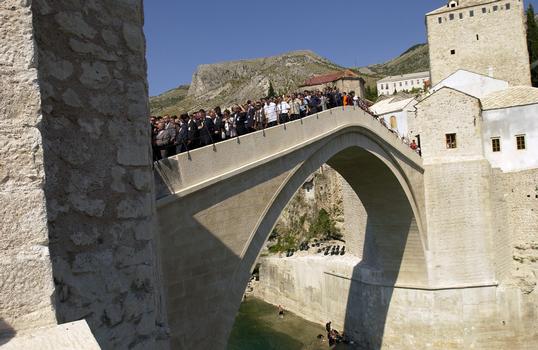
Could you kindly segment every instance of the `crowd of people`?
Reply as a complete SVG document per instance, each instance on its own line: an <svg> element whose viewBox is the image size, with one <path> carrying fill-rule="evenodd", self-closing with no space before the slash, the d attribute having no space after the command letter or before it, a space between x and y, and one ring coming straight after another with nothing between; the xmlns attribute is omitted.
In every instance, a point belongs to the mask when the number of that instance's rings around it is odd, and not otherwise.
<svg viewBox="0 0 538 350"><path fill-rule="evenodd" d="M161 117L151 116L150 121L152 133L153 160L157 161L181 153L220 142L250 133L290 122L329 109L342 106L352 106L359 107L375 117L370 110L367 102L352 92L341 92L337 89L328 87L322 91L318 90L300 92L272 98L265 98L255 101L248 100L245 104L239 104L223 111L220 106L209 110L201 109L195 113Z"/></svg>

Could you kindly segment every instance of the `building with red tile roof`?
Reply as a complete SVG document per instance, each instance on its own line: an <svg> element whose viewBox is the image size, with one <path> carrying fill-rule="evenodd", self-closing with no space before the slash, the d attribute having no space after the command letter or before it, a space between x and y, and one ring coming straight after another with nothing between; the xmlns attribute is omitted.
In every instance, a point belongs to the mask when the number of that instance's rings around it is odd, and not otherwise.
<svg viewBox="0 0 538 350"><path fill-rule="evenodd" d="M322 75L314 76L306 80L300 90L315 90L317 89L322 90L327 87L337 88L343 92L349 92L354 91L359 97L364 98L365 94L365 80L351 70L344 70Z"/></svg>

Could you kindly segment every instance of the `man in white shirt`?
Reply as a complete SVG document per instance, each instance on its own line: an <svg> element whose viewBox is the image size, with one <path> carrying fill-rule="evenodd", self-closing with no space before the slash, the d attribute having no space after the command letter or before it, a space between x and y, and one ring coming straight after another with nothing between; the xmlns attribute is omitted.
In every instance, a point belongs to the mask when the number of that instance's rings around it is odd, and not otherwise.
<svg viewBox="0 0 538 350"><path fill-rule="evenodd" d="M271 127L277 125L278 121L277 120L277 107L275 103L274 104L273 99L268 99L265 104L264 107L264 112L266 117L267 123L267 127Z"/></svg>
<svg viewBox="0 0 538 350"><path fill-rule="evenodd" d="M277 108L277 112L279 119L279 124L284 124L288 122L289 120L289 114L290 106L283 98L279 98L278 101Z"/></svg>
<svg viewBox="0 0 538 350"><path fill-rule="evenodd" d="M290 121L292 121L300 118L302 100L298 98L296 94L292 94L292 95L289 101L290 107Z"/></svg>

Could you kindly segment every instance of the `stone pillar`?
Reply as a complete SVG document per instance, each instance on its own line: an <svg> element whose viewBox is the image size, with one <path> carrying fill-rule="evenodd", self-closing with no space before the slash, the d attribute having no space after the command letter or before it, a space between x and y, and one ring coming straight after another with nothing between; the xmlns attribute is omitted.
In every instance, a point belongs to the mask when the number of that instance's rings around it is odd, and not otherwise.
<svg viewBox="0 0 538 350"><path fill-rule="evenodd" d="M154 190L151 163L150 139L147 118L149 113L141 0L119 1L37 0L28 5L26 1L2 1L1 41L6 49L0 50L0 70L11 61L10 75L0 96L7 94L7 103L1 102L2 132L8 131L7 143L2 138L1 159L10 165L0 173L2 183L3 231L11 239L2 244L12 248L14 256L25 258L24 252L31 251L30 259L39 272L37 280L23 261L16 260L11 285L26 286L21 296L29 304L28 297L36 294L35 300L50 308L54 307L58 324L85 318L102 349L151 349L156 347L159 291L153 243ZM50 303L52 288L51 265L55 292ZM46 258L48 236L51 259ZM50 322L52 315L43 318L42 322ZM15 32L5 34L3 27ZM5 17L11 22L4 26Z"/></svg>
<svg viewBox="0 0 538 350"><path fill-rule="evenodd" d="M48 246L48 236L45 197L43 189L45 178L43 167L43 157L42 140L38 128L41 119L40 110L40 90L37 82L36 49L32 40L32 15L29 5L21 5L21 0L6 0L0 2L0 259L0 337L29 329L55 324L56 320L51 301L54 290Z"/></svg>
<svg viewBox="0 0 538 350"><path fill-rule="evenodd" d="M367 215L366 210L363 205L354 189L349 185L345 179L341 178L343 193L344 225L345 238L346 242L346 247L349 253L361 259L363 258L363 253L366 234Z"/></svg>

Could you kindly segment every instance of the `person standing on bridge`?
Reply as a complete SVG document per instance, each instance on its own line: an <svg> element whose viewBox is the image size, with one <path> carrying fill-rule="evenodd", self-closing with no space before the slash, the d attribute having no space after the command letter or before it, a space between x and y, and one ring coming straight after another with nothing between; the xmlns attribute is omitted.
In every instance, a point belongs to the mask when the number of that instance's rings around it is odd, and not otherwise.
<svg viewBox="0 0 538 350"><path fill-rule="evenodd" d="M214 142L219 142L223 140L222 136L223 126L223 120L221 111L220 107L215 107L210 113L212 120L214 126L213 137Z"/></svg>
<svg viewBox="0 0 538 350"><path fill-rule="evenodd" d="M267 123L262 102L258 101L255 105L254 123L255 121L254 128L257 130L262 130L266 128L267 127Z"/></svg>
<svg viewBox="0 0 538 350"><path fill-rule="evenodd" d="M237 137L237 134L234 121L232 117L231 116L230 111L226 109L223 114L224 116L224 127L225 131L226 139Z"/></svg>
<svg viewBox="0 0 538 350"><path fill-rule="evenodd" d="M278 124L277 117L277 110L276 105L273 101L273 99L269 98L266 103L264 107L264 113L267 120L267 127L269 128L274 126Z"/></svg>
<svg viewBox="0 0 538 350"><path fill-rule="evenodd" d="M308 106L309 112L308 114L310 115L315 114L319 112L320 108L321 101L319 97L316 93L312 93L312 94L310 97Z"/></svg>
<svg viewBox="0 0 538 350"><path fill-rule="evenodd" d="M168 150L173 141L172 135L168 129L166 129L164 120L157 123L157 134L155 138L155 142L159 152L161 159L169 157Z"/></svg>
<svg viewBox="0 0 538 350"><path fill-rule="evenodd" d="M298 98L299 98L301 102L300 109L300 118L303 118L307 116L308 110L308 101L305 95L303 94L299 94Z"/></svg>
<svg viewBox="0 0 538 350"><path fill-rule="evenodd" d="M246 119L245 124L246 132L249 133L256 131L255 126L255 115L256 111L255 104L250 100L248 100L245 107L246 115Z"/></svg>
<svg viewBox="0 0 538 350"><path fill-rule="evenodd" d="M178 128L178 133L177 133L175 145L176 145L176 153L182 153L187 151L188 135L188 115L186 114L182 114L179 119L178 122L179 123Z"/></svg>
<svg viewBox="0 0 538 350"><path fill-rule="evenodd" d="M213 122L211 118L205 111L206 110L201 109L198 113L199 118L197 123L199 131L200 139L200 146L204 147L213 143L212 135L214 131L214 126Z"/></svg>
<svg viewBox="0 0 538 350"><path fill-rule="evenodd" d="M247 129L246 125L247 117L245 109L241 106L234 106L233 109L233 113L232 118L234 122L237 133L237 136L241 136L247 134Z"/></svg>
<svg viewBox="0 0 538 350"><path fill-rule="evenodd" d="M290 106L286 101L284 98L279 98L278 101L277 107L277 111L279 118L279 124L284 124L288 122L289 122L289 114Z"/></svg>
<svg viewBox="0 0 538 350"><path fill-rule="evenodd" d="M195 115L191 114L187 125L188 127L188 141L187 145L189 150L195 149L198 147L199 143L199 132Z"/></svg>
<svg viewBox="0 0 538 350"><path fill-rule="evenodd" d="M290 121L296 120L300 118L301 108L301 101L294 92L291 96L289 103L290 107Z"/></svg>

